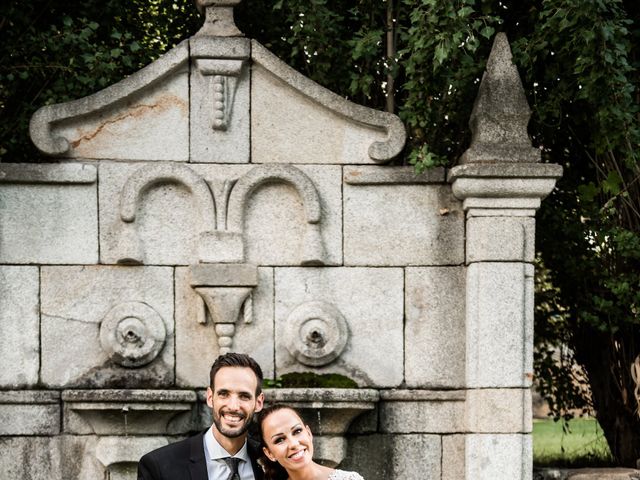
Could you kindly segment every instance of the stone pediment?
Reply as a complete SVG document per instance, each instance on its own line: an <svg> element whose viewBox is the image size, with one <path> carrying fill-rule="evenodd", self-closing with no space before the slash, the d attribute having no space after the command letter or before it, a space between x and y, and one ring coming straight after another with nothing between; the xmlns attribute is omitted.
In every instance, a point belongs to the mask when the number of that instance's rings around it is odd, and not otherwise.
<svg viewBox="0 0 640 480"><path fill-rule="evenodd" d="M354 104L298 73L257 42L241 37L215 37L200 33L183 42L151 64L121 81L92 95L74 101L43 107L32 116L30 131L33 142L44 154L66 158L223 163L371 164L388 162L402 151L406 136L404 126L397 116Z"/></svg>

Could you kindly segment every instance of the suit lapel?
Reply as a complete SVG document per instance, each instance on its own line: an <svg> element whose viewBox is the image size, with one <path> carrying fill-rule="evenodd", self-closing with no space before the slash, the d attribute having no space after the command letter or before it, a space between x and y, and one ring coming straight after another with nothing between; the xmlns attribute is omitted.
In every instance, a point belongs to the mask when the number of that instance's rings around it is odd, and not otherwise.
<svg viewBox="0 0 640 480"><path fill-rule="evenodd" d="M248 438L247 444L249 456L250 457L255 479L258 480L263 480L264 476L264 473L261 467L256 460L261 457L260 445L259 443L250 438Z"/></svg>
<svg viewBox="0 0 640 480"><path fill-rule="evenodd" d="M189 468L191 480L208 480L208 476L204 448L204 441L203 439L204 433L200 434L190 438L190 457Z"/></svg>

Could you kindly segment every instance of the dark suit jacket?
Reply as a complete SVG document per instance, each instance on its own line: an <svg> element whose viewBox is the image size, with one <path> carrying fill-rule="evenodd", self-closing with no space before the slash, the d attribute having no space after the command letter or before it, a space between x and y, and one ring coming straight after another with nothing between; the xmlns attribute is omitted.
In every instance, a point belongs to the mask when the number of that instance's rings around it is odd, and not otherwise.
<svg viewBox="0 0 640 480"><path fill-rule="evenodd" d="M173 444L162 447L144 455L140 460L138 466L138 480L208 480L203 438L205 431L194 436ZM257 463L259 456L259 444L250 438L247 443L248 451L256 480L263 480L264 476L262 469Z"/></svg>

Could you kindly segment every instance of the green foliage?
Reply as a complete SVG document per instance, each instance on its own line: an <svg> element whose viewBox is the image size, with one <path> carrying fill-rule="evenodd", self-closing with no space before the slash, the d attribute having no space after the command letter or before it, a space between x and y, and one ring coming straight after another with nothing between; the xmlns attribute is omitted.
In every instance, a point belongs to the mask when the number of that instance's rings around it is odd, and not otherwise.
<svg viewBox="0 0 640 480"><path fill-rule="evenodd" d="M275 380L264 379L263 388L358 388L357 382L345 376L338 374L317 374L313 372L294 372L283 375Z"/></svg>
<svg viewBox="0 0 640 480"><path fill-rule="evenodd" d="M40 106L80 98L113 84L149 63L176 43L195 31L197 13L189 0L172 1L164 0L101 1L65 2L58 0L36 0L31 2L7 1L0 6L0 24L3 40L0 44L0 110L3 120L0 130L0 161L23 162L33 161L39 156L29 139L28 126L31 115Z"/></svg>
<svg viewBox="0 0 640 480"><path fill-rule="evenodd" d="M403 29L401 35L402 47L399 51L399 62L403 67L405 78L402 88L405 94L399 113L409 129L411 152L408 160L419 170L435 166L451 164L465 149L468 143L468 131L467 124L478 85L477 81L482 73L490 45L489 41L500 21L498 16L483 13L482 2L470 0L448 2L433 0L414 1L404 0L403 5L410 21Z"/></svg>
<svg viewBox="0 0 640 480"><path fill-rule="evenodd" d="M566 417L568 409L595 409L617 462L631 464L640 456L640 429L628 366L640 352L640 173L637 162L640 143L640 3L635 0L499 0L344 0L246 0L235 9L238 26L298 70L344 97L377 109L386 109L388 93L394 97L395 110L408 126L409 138L405 154L397 161L414 165L417 170L454 164L469 142L468 120L495 30L507 32L533 113L529 129L535 145L542 149L544 161L562 164L566 169L557 189L544 203L538 217L537 240L540 251L536 316L537 351L535 361L537 380L558 418ZM83 97L130 74L197 30L200 22L190 0L114 0L70 2L59 0L12 1L0 5L0 28L4 37L0 47L0 109L3 118L0 134L0 161L36 161L38 157L27 136L28 120L38 106Z"/></svg>

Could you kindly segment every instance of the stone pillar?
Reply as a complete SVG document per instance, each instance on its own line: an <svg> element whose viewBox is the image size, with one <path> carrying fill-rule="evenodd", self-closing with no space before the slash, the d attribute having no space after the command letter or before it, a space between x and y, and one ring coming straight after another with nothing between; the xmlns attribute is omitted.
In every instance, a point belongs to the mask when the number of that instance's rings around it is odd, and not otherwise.
<svg viewBox="0 0 640 480"><path fill-rule="evenodd" d="M532 479L531 404L534 294L535 213L543 198L551 192L562 171L560 165L540 164L540 152L532 147L526 129L530 112L516 68L511 62L511 53L505 34L499 34L496 38L471 116L472 144L449 174L453 194L462 201L466 217L465 263L467 267L466 286L466 403L465 478L499 480Z"/></svg>

